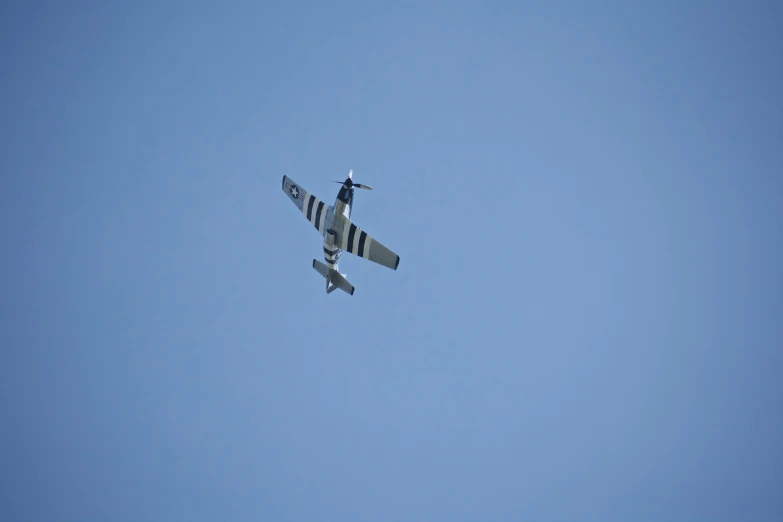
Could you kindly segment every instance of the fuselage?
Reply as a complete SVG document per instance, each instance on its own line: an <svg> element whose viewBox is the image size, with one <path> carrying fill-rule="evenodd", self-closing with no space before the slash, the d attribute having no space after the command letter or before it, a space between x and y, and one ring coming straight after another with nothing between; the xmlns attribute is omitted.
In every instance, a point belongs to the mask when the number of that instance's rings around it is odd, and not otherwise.
<svg viewBox="0 0 783 522"><path fill-rule="evenodd" d="M331 269L338 270L338 264L342 251L335 243L335 236L332 230L336 216L342 216L346 219L350 220L354 190L351 184L350 176L344 183L337 195L333 208L329 209L326 220L324 230L324 256L327 266Z"/></svg>
<svg viewBox="0 0 783 522"><path fill-rule="evenodd" d="M343 215L346 219L350 219L350 216L354 191L353 187L347 186L347 182L343 185L338 193L334 206L336 214Z"/></svg>

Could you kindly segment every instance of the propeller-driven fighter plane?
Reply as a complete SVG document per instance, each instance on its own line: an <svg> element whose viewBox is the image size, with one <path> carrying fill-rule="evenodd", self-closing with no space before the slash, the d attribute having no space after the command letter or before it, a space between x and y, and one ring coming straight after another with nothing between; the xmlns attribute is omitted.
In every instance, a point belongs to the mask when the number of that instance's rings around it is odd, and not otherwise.
<svg viewBox="0 0 783 522"><path fill-rule="evenodd" d="M304 189L287 176L283 176L282 189L296 206L324 238L323 247L326 264L313 259L313 268L326 279L326 292L330 293L338 288L353 296L354 288L338 270L338 262L343 250L392 269L396 270L400 261L400 257L350 221L354 192L354 188L373 190L371 186L353 183L351 169L345 182L335 181L342 184L334 205L327 205Z"/></svg>

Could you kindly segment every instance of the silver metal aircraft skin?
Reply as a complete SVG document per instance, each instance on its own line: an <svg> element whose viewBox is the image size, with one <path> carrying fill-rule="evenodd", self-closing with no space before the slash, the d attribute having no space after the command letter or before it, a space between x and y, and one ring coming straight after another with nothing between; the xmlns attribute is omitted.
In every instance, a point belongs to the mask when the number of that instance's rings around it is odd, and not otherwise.
<svg viewBox="0 0 783 522"><path fill-rule="evenodd" d="M354 293L354 288L339 271L338 264L341 254L345 251L387 267L396 270L400 261L400 257L350 221L354 192L355 188L373 190L371 186L353 183L351 169L346 180L342 184L335 201L334 205L328 205L307 191L287 176L283 176L282 189L305 217L324 237L323 246L325 264L313 259L313 268L326 279L326 292L330 293L338 288L351 295Z"/></svg>

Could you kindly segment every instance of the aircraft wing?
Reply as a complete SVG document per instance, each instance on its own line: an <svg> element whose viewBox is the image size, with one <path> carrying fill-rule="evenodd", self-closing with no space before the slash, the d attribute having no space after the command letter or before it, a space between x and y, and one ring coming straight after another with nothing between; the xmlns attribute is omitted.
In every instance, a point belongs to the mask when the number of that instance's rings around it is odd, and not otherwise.
<svg viewBox="0 0 783 522"><path fill-rule="evenodd" d="M395 253L369 235L343 216L337 216L333 228L335 232L335 244L340 248L351 253L392 269L396 270L399 264L400 257Z"/></svg>
<svg viewBox="0 0 783 522"><path fill-rule="evenodd" d="M282 185L282 189L291 200L303 214L322 235L325 229L325 222L330 206L309 193L302 187L296 183L289 177L283 175Z"/></svg>

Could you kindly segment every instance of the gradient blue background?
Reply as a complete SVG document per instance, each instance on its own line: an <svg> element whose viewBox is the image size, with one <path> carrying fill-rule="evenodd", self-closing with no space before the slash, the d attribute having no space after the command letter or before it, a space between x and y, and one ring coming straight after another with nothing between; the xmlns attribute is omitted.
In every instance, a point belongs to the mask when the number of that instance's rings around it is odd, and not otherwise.
<svg viewBox="0 0 783 522"><path fill-rule="evenodd" d="M5 2L0 9L0 263L0 519L10 521L270 520L275 521L700 520L783 520L783 152L783 8L774 2L671 2L455 3L143 3ZM341 264L357 294L327 294L310 260L322 257L321 239L280 190L284 173L330 204L349 168L376 191L357 193L353 219L402 257L397 272L345 255Z"/></svg>

